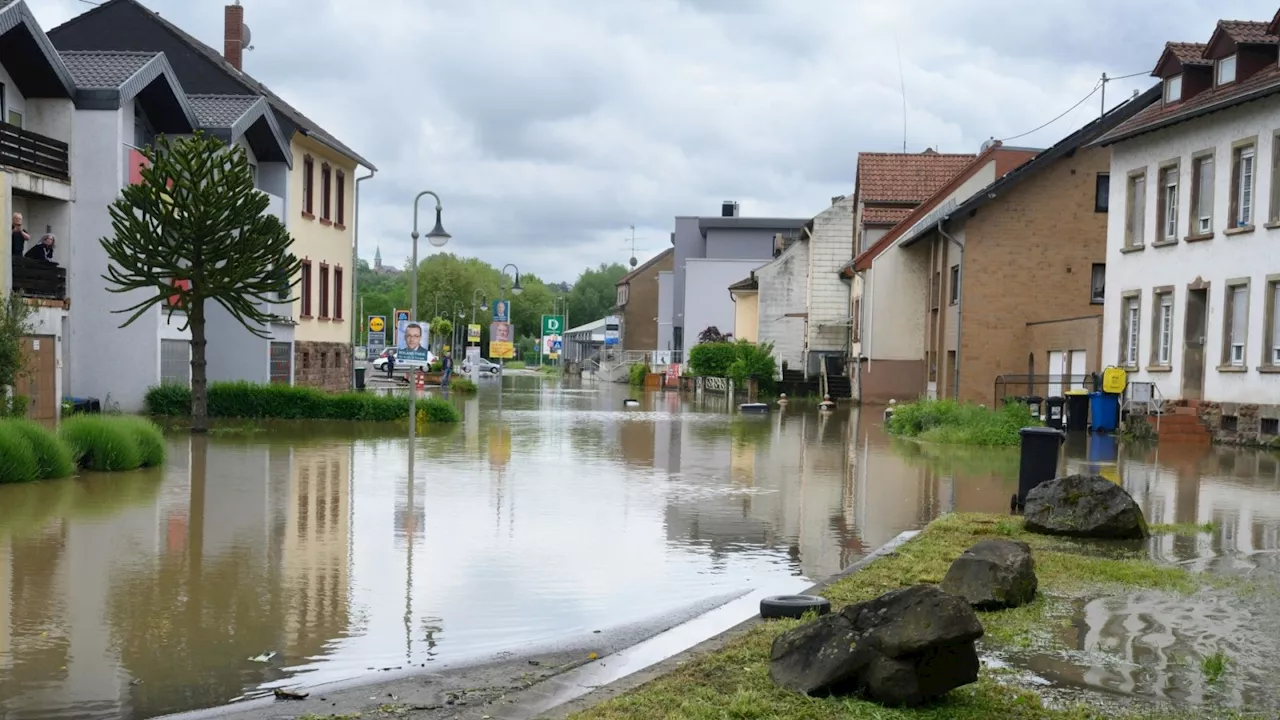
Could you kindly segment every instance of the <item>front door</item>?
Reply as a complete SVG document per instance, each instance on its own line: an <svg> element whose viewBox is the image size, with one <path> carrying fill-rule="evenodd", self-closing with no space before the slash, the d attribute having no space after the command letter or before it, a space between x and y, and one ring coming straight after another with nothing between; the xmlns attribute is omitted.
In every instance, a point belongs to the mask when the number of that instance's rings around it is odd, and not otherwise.
<svg viewBox="0 0 1280 720"><path fill-rule="evenodd" d="M24 337L22 341L24 366L22 373L17 382L17 393L28 398L27 416L31 419L42 421L53 421L57 419L59 400L56 391L56 383L57 375L55 337L50 335Z"/></svg>
<svg viewBox="0 0 1280 720"><path fill-rule="evenodd" d="M1048 356L1049 378L1047 392L1047 397L1054 397L1061 396L1064 390L1064 382L1070 382L1064 378L1068 375L1066 364L1066 354L1061 351L1049 351Z"/></svg>
<svg viewBox="0 0 1280 720"><path fill-rule="evenodd" d="M1189 400L1197 400L1202 399L1207 327L1208 288L1188 289L1185 323L1181 398Z"/></svg>

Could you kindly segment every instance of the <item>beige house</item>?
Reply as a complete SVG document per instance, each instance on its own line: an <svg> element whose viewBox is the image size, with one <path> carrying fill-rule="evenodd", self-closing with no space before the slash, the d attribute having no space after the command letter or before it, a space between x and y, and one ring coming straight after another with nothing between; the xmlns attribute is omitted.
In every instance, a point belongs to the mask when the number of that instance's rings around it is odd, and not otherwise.
<svg viewBox="0 0 1280 720"><path fill-rule="evenodd" d="M753 270L749 277L728 287L729 292L734 304L734 318L733 339L758 342L758 333L759 285Z"/></svg>

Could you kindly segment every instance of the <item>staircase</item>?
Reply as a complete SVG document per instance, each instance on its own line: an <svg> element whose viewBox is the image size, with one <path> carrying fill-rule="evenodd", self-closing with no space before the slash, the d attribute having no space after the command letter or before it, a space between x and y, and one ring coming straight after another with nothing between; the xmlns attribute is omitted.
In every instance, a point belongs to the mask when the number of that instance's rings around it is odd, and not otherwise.
<svg viewBox="0 0 1280 720"><path fill-rule="evenodd" d="M1148 419L1157 428L1157 436L1160 443L1195 444L1207 445L1211 444L1213 436L1200 420L1198 414L1198 403L1183 405L1169 405L1165 407L1165 412L1159 416L1158 427L1154 415Z"/></svg>
<svg viewBox="0 0 1280 720"><path fill-rule="evenodd" d="M785 383L803 383L806 379L804 372L800 370L786 369L782 371L782 381Z"/></svg>
<svg viewBox="0 0 1280 720"><path fill-rule="evenodd" d="M835 400L852 398L852 390L851 381L848 376L840 376L828 375L826 379L827 381L827 393Z"/></svg>

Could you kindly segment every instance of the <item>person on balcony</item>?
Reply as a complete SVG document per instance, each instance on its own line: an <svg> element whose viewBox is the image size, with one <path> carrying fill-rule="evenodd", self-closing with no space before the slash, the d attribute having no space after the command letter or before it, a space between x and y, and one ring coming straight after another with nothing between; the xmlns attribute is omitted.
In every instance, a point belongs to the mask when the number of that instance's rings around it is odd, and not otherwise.
<svg viewBox="0 0 1280 720"><path fill-rule="evenodd" d="M55 236L51 232L47 232L43 237L41 242L31 248L25 253L25 257L30 259L53 263L54 253L54 247L56 240Z"/></svg>
<svg viewBox="0 0 1280 720"><path fill-rule="evenodd" d="M23 217L21 213L15 213L12 215L11 238L12 248L11 253L16 256L23 255L26 242L30 241L30 236L23 228Z"/></svg>

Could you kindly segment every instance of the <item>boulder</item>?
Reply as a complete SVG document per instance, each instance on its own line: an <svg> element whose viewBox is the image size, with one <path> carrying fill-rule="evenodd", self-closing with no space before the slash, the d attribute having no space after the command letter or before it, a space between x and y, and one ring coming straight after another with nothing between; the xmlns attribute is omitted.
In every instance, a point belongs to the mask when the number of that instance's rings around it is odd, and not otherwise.
<svg viewBox="0 0 1280 720"><path fill-rule="evenodd" d="M963 599L977 609L992 610L1017 607L1029 602L1034 598L1038 584L1030 547L1024 542L1008 540L984 540L965 551L951 565L941 585L942 590Z"/></svg>
<svg viewBox="0 0 1280 720"><path fill-rule="evenodd" d="M957 687L974 682L978 678L979 660L973 642L983 635L983 628L968 603L931 585L921 585L891 592L779 635L771 648L770 679L786 689L809 694L852 693L886 705L917 705L937 698Z"/></svg>
<svg viewBox="0 0 1280 720"><path fill-rule="evenodd" d="M1024 510L1026 530L1040 534L1102 539L1145 539L1149 534L1145 519L1139 506L1123 488L1099 475L1081 475L1077 474L1055 479L1041 484L1028 493Z"/></svg>

